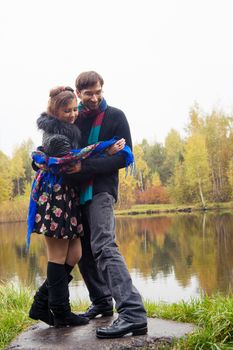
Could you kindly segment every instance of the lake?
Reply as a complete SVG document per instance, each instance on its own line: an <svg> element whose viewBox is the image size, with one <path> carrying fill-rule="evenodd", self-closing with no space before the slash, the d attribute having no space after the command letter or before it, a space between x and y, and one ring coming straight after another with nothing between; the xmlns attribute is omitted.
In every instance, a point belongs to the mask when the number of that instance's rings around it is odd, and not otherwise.
<svg viewBox="0 0 233 350"><path fill-rule="evenodd" d="M232 290L233 278L233 213L211 212L209 213L191 213L183 214L179 213L167 215L140 217L135 216L129 217L120 217L116 218L117 232L117 241L119 248L125 259L135 285L145 299L152 301L176 302L182 300L188 301L192 297L197 297L203 292L209 295L218 291L225 294ZM20 283L37 288L45 277L47 257L42 235L33 234L29 253L26 252L25 236L26 230L26 223L0 224L0 281L11 281L16 284ZM88 300L88 293L77 267L73 271L74 278L70 285L71 300L79 299Z"/></svg>

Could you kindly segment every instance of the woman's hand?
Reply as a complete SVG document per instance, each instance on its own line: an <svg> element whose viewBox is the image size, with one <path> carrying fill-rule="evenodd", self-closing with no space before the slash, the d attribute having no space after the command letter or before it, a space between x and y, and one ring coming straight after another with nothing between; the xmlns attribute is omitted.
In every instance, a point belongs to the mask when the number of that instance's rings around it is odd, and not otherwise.
<svg viewBox="0 0 233 350"><path fill-rule="evenodd" d="M78 173L81 171L81 161L78 162L74 165L69 168L66 172L67 174L71 174Z"/></svg>
<svg viewBox="0 0 233 350"><path fill-rule="evenodd" d="M43 170L47 168L46 167L45 164L41 164L34 162L35 166L39 169Z"/></svg>
<svg viewBox="0 0 233 350"><path fill-rule="evenodd" d="M120 151L124 148L126 143L124 138L122 138L119 140L111 146L110 147L106 149L106 151L110 156L113 155L119 151Z"/></svg>

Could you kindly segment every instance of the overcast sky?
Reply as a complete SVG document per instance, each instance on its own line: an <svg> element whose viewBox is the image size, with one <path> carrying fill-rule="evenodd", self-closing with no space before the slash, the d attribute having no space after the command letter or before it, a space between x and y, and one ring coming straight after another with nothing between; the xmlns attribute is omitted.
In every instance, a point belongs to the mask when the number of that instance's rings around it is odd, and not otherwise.
<svg viewBox="0 0 233 350"><path fill-rule="evenodd" d="M31 137L36 145L40 144L41 136L37 130L35 121L41 112L46 108L49 90L56 85L74 85L75 78L81 71L96 70L105 78L104 93L108 103L123 110L129 121L134 142L139 142L145 137L151 142L163 142L170 129L174 128L184 135L184 128L188 121L189 110L195 101L199 103L204 112L210 112L215 106L230 114L233 109L233 0L95 0L39 0L5 0L0 3L0 117L1 121L0 136L0 150L10 156L14 147Z"/></svg>

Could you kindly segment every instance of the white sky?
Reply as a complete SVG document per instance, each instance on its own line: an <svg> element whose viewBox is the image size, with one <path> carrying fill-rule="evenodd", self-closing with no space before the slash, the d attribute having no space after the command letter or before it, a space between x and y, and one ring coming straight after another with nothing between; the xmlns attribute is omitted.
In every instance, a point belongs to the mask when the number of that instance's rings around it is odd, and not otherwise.
<svg viewBox="0 0 233 350"><path fill-rule="evenodd" d="M188 120L189 107L196 101L206 113L214 107L222 108L226 112L233 112L233 0L82 0L5 0L0 3L0 116L1 123L0 132L0 150L10 156L14 146L31 137L36 145L40 144L41 136L37 130L35 122L40 113L46 108L49 90L56 85L74 85L75 78L83 70L97 70L105 79L104 92L108 103L122 109L126 114L129 121L134 142L139 142L145 137L151 142L163 142L170 129L174 128L183 134L183 130Z"/></svg>

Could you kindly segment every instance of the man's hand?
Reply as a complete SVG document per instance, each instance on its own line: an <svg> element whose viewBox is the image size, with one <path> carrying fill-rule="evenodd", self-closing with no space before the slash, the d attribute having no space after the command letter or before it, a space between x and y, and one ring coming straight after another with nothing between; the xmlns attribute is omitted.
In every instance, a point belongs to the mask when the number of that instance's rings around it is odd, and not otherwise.
<svg viewBox="0 0 233 350"><path fill-rule="evenodd" d="M122 138L119 140L111 146L110 147L106 149L106 151L110 156L113 155L119 151L123 149L126 143L124 138Z"/></svg>
<svg viewBox="0 0 233 350"><path fill-rule="evenodd" d="M78 162L74 165L70 167L69 168L66 172L67 174L71 174L78 173L81 171L81 161Z"/></svg>

